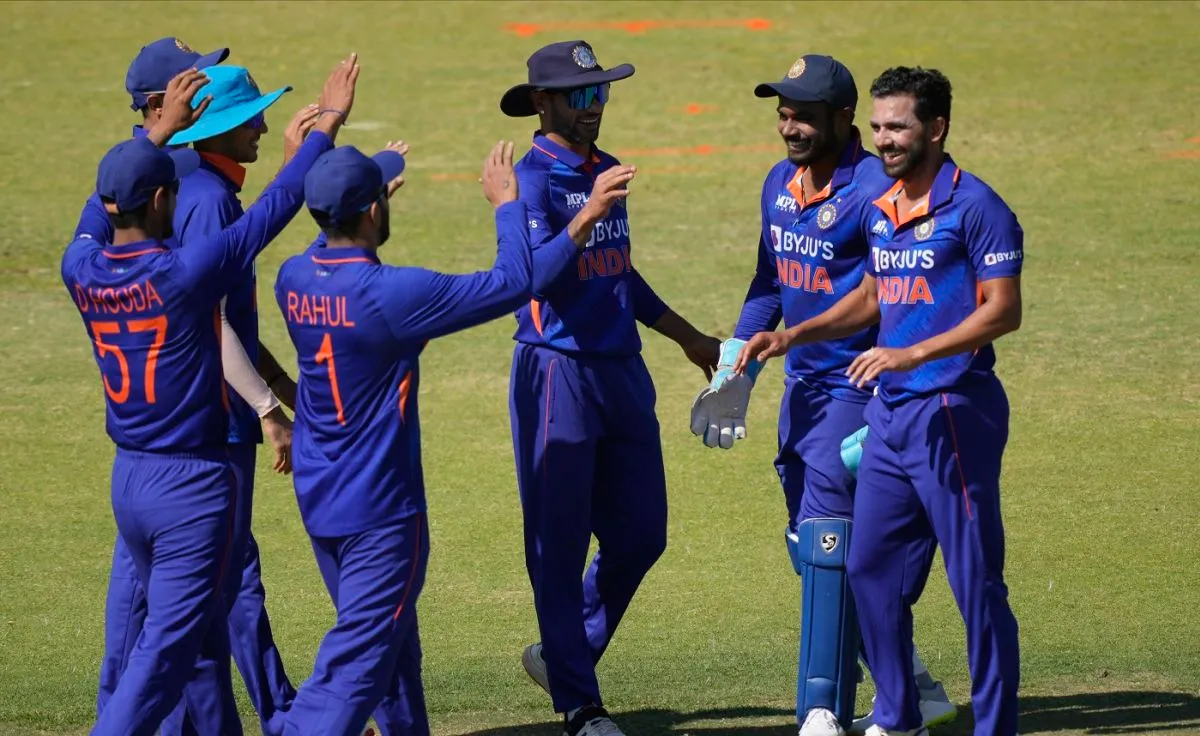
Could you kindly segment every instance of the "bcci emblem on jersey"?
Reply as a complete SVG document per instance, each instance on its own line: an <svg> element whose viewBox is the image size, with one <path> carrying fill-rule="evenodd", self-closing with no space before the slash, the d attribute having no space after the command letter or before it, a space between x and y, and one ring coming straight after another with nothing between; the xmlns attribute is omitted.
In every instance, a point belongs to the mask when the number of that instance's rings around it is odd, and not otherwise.
<svg viewBox="0 0 1200 736"><path fill-rule="evenodd" d="M572 57L578 66L585 69L592 69L597 65L597 61L591 49L582 45L578 45L572 51Z"/></svg>
<svg viewBox="0 0 1200 736"><path fill-rule="evenodd" d="M935 222L934 218L930 217L918 224L914 228L914 236L917 241L925 241L932 235L935 229Z"/></svg>
<svg viewBox="0 0 1200 736"><path fill-rule="evenodd" d="M837 534L831 532L827 532L821 535L821 544L822 548L826 554L831 554L837 547L839 542L839 538Z"/></svg>
<svg viewBox="0 0 1200 736"><path fill-rule="evenodd" d="M836 206L832 203L827 203L818 210L816 221L820 229L827 229L833 225L837 216L837 211Z"/></svg>

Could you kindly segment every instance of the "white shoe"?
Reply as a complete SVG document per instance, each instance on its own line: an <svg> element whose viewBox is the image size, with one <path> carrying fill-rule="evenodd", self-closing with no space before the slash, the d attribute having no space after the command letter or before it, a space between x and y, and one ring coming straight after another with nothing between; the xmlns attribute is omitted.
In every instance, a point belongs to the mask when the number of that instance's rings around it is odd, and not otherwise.
<svg viewBox="0 0 1200 736"><path fill-rule="evenodd" d="M919 708L922 718L924 727L931 727L948 723L954 720L957 714L957 708L949 699L941 682L936 682L933 688L919 690ZM868 730L874 726L873 710L865 716L854 721L850 729L850 734L861 734L865 733L869 736L877 736Z"/></svg>
<svg viewBox="0 0 1200 736"><path fill-rule="evenodd" d="M823 708L814 708L809 710L803 723L799 730L799 736L846 736L846 733L832 712Z"/></svg>
<svg viewBox="0 0 1200 736"><path fill-rule="evenodd" d="M542 653L542 643L536 643L528 646L524 649L521 661L523 667L531 679L537 684L549 695L550 689L546 665Z"/></svg>
<svg viewBox="0 0 1200 736"><path fill-rule="evenodd" d="M885 729L877 725L872 725L866 732L866 736L929 736L929 732L927 728L923 727L913 730L893 730Z"/></svg>
<svg viewBox="0 0 1200 736"><path fill-rule="evenodd" d="M608 715L607 711L601 707L592 705L584 708L575 714L575 717L564 724L563 736L625 736Z"/></svg>

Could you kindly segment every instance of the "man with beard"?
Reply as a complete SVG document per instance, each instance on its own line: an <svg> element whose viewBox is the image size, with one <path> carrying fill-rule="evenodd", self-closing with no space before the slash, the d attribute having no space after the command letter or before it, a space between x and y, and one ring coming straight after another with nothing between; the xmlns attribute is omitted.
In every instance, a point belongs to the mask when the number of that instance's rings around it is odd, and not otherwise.
<svg viewBox="0 0 1200 736"><path fill-rule="evenodd" d="M352 147L338 148L319 159L305 181L305 201L324 236L305 253L288 259L280 269L274 292L297 351L301 376L295 428L294 481L299 508L321 573L337 611L337 622L320 644L312 676L302 685L286 717L285 736L359 736L373 711L382 706L394 718L390 735L429 736L423 690L416 604L425 579L429 550L419 424L419 357L428 341L499 317L529 298L532 273L529 232L512 165L512 142L495 146L485 163L482 178L484 194L494 208L499 250L491 271L452 276L423 269L381 265L377 250L389 239L389 196L402 182L403 146L368 158Z"/></svg>
<svg viewBox="0 0 1200 736"><path fill-rule="evenodd" d="M912 607L922 592L936 550L940 545L949 581L965 623L977 735L1012 736L1017 732L1018 636L1003 577L1004 538L999 499L1000 466L1008 431L1009 406L994 369L994 340L1019 328L1021 317L1020 277L1024 236L1015 216L999 196L979 179L959 169L944 149L950 125L951 85L939 71L898 67L885 71L871 86L874 103L871 126L887 174L899 180L871 205L868 264L860 285L830 309L783 332L759 332L743 348L734 367L738 372L796 346L843 338L879 323L878 344L857 355L845 372L854 386L863 387L878 379L878 391L864 411L867 425L854 504L855 538L846 565L877 690L873 736L915 736L925 734L909 664L912 653Z"/></svg>
<svg viewBox="0 0 1200 736"><path fill-rule="evenodd" d="M512 117L539 116L540 126L530 151L516 166L534 249L534 298L519 309L510 390L510 410L519 488L523 510L526 559L542 641L526 648L521 660L531 678L551 695L555 710L564 714L565 736L615 736L621 733L602 705L595 669L643 577L665 549L667 518L666 487L653 383L641 355L638 321L675 341L710 378L720 342L703 334L668 308L631 264L629 222L624 202L636 170L595 147L611 83L634 75L628 63L605 71L588 43L580 40L550 44L528 59L528 83L513 87L501 98L501 111ZM584 575L591 535L595 534L600 548Z"/></svg>
<svg viewBox="0 0 1200 736"><path fill-rule="evenodd" d="M722 344L722 362L710 386L700 393L693 408L692 429L710 447L729 448L744 435L745 410L760 363L751 364L745 376L731 370L740 348L757 332L776 329L781 320L793 326L824 311L857 287L864 274L871 201L890 185L877 158L864 150L858 129L852 124L858 93L849 69L828 55L804 55L793 64L781 81L757 85L756 97L778 99L778 130L787 146L787 157L770 170L762 191L758 266L732 338ZM876 343L874 326L841 338L791 349L787 355L785 385L779 421L776 468L783 486L788 516L785 538L794 569L803 578L797 697L797 717L801 736L841 736L851 725L855 700L859 638L854 602L844 571L845 556L851 547L855 479L840 457L841 441L861 426L871 387L852 384L844 374L854 357ZM957 710L914 653L913 664L927 724L952 720ZM864 730L869 720L853 724Z"/></svg>

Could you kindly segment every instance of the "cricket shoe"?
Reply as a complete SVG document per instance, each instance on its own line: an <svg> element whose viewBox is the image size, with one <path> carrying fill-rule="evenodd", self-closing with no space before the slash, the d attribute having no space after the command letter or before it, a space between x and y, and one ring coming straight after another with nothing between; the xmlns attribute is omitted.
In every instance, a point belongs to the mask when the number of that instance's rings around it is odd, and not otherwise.
<svg viewBox="0 0 1200 736"><path fill-rule="evenodd" d="M941 682L936 682L932 688L919 690L919 708L924 727L932 727L952 722L957 717L957 709L954 703L950 701ZM870 733L869 728L874 726L873 710L865 716L854 721L851 726L849 733L855 735L864 733L868 736L876 736Z"/></svg>
<svg viewBox="0 0 1200 736"><path fill-rule="evenodd" d="M549 695L550 689L546 665L542 653L543 647L541 643L536 643L528 646L524 649L522 656L522 665L530 678Z"/></svg>
<svg viewBox="0 0 1200 736"><path fill-rule="evenodd" d="M589 705L578 710L573 717L568 719L564 716L564 725L563 736L626 736L610 718L606 710L602 707L594 705Z"/></svg>
<svg viewBox="0 0 1200 736"><path fill-rule="evenodd" d="M799 736L846 736L846 733L835 716L830 710L823 708L814 708L809 710L803 723L799 730Z"/></svg>
<svg viewBox="0 0 1200 736"><path fill-rule="evenodd" d="M877 725L872 725L866 732L866 736L929 736L929 732L927 728L923 727L912 730L905 730L885 729Z"/></svg>

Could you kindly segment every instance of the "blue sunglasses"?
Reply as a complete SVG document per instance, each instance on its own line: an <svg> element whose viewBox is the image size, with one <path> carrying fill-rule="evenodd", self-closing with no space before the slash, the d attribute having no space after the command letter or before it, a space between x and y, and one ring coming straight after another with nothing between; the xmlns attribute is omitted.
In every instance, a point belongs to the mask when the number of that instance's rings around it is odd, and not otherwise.
<svg viewBox="0 0 1200 736"><path fill-rule="evenodd" d="M609 97L610 83L604 83L570 90L567 94L567 99L569 107L574 110L585 110L589 108L597 101L602 105L607 104Z"/></svg>
<svg viewBox="0 0 1200 736"><path fill-rule="evenodd" d="M265 113L260 112L245 122L243 126L260 131L265 125Z"/></svg>

